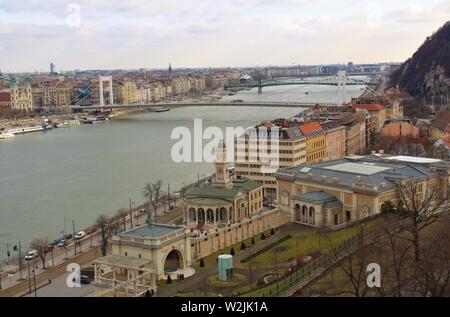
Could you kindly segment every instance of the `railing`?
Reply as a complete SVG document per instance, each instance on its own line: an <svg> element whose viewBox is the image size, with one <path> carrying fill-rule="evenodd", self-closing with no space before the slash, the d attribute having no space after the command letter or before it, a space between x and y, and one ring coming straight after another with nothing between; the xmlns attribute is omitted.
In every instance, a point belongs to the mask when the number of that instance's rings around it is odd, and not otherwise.
<svg viewBox="0 0 450 317"><path fill-rule="evenodd" d="M286 292L297 284L306 281L310 281L313 279L313 275L321 268L326 268L331 265L332 265L335 259L345 255L350 250L356 238L355 236L346 240L336 247L331 249L327 254L324 254L319 257L312 260L292 273L268 286L264 287L242 295L240 296L251 297L276 297L285 294Z"/></svg>

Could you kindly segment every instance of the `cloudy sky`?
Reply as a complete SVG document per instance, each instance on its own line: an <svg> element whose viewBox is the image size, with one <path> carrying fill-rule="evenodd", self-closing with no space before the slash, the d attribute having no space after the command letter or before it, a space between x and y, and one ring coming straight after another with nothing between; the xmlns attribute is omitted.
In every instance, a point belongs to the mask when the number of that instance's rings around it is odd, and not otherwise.
<svg viewBox="0 0 450 317"><path fill-rule="evenodd" d="M425 38L450 19L450 0L380 0L376 1L364 0L187 0L17 0L0 0L0 70L5 71L46 71L50 62L54 62L58 69L68 70L75 69L152 68L167 67L170 61L175 67L205 67L344 63L350 59L356 63L392 61L403 61L413 53Z"/></svg>

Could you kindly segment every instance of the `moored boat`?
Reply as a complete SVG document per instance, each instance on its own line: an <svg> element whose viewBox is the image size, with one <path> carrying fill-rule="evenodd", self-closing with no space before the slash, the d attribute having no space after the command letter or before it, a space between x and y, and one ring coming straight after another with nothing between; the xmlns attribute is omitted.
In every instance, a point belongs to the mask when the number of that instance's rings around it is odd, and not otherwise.
<svg viewBox="0 0 450 317"><path fill-rule="evenodd" d="M12 133L8 132L0 132L0 140L4 139L8 139L13 138L16 136Z"/></svg>

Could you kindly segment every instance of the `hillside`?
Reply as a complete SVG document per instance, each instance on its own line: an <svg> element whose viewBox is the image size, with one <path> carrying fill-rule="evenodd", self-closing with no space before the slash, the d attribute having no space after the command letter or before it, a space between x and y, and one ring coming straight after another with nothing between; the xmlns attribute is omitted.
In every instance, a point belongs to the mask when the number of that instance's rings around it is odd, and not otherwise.
<svg viewBox="0 0 450 317"><path fill-rule="evenodd" d="M428 37L425 41L412 57L402 64L401 68L391 76L391 85L399 85L401 89L408 91L412 95L418 97L424 97L428 98L432 96L446 95L450 85L450 21L445 24L436 32L432 36Z"/></svg>

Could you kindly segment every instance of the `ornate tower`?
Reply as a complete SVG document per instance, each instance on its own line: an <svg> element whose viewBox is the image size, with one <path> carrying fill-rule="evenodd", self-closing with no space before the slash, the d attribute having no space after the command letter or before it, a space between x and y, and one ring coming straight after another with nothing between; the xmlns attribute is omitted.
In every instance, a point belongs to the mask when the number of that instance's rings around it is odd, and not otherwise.
<svg viewBox="0 0 450 317"><path fill-rule="evenodd" d="M231 188L234 186L230 178L229 173L227 158L227 153L225 144L222 141L216 149L216 160L215 164L216 170L216 177L215 181L214 186L218 187Z"/></svg>

